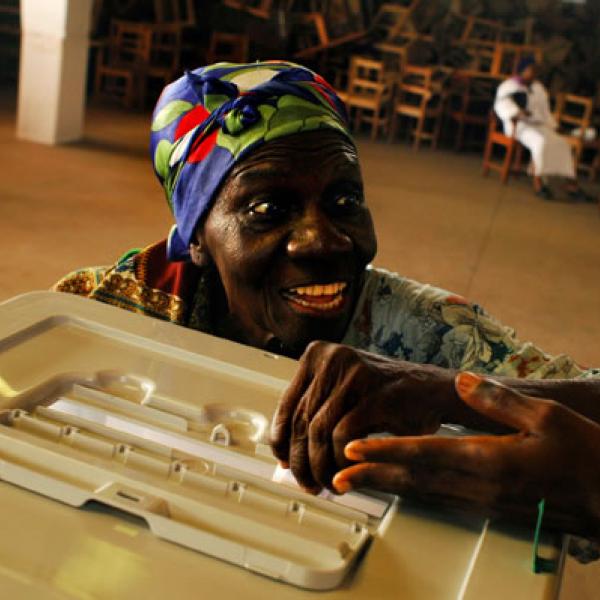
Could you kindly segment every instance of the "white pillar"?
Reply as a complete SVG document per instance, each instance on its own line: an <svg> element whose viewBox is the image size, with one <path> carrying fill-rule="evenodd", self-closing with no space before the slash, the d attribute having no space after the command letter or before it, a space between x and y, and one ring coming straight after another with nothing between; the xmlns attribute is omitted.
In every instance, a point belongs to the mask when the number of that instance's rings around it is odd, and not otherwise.
<svg viewBox="0 0 600 600"><path fill-rule="evenodd" d="M85 93L91 11L93 0L21 0L21 43L17 124L17 136L22 139L49 144L57 144L80 139L82 135L85 104Z"/></svg>

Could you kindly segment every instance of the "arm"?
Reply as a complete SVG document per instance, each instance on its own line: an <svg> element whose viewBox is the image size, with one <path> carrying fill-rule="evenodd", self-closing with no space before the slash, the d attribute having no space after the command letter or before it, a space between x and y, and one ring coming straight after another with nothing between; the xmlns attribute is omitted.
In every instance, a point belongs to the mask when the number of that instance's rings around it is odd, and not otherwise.
<svg viewBox="0 0 600 600"><path fill-rule="evenodd" d="M499 382L522 394L532 397L550 399L583 416L595 423L600 424L600 379L581 379L569 380L565 379L557 380L533 380L504 377L495 377L494 380ZM506 427L501 427L497 422L491 421L482 413L471 409L469 405L463 402L455 392L450 398L446 412L442 418L443 422L450 422L460 424L469 428L490 431L505 431Z"/></svg>
<svg viewBox="0 0 600 600"><path fill-rule="evenodd" d="M505 436L473 436L458 438L443 438L430 436L359 440L349 443L345 449L346 457L356 463L334 476L334 485L340 493L359 487L368 487L415 497L447 506L474 509L489 516L508 516L514 521L534 525L537 503L544 497L547 507L544 524L562 531L588 537L600 537L600 426L565 407L550 400L531 397L471 373L462 373L456 377L456 391L466 405L489 420L501 423L516 432Z"/></svg>
<svg viewBox="0 0 600 600"><path fill-rule="evenodd" d="M420 435L434 433L442 422L454 422L474 429L502 432L508 431L506 424L496 422L461 402L454 388L454 377L458 371L469 370L511 383L527 394L556 400L594 419L600 420L600 379L593 380L600 372L583 370L566 355L550 356L531 344L519 342L512 330L495 320L479 307L444 291L402 280L399 284L388 277L381 282L392 293L384 296L377 287L369 311L373 323L367 328L378 336L352 337L353 343L361 343L373 352L367 352L344 345L316 342L309 346L300 361L299 369L282 399L274 416L271 435L273 451L283 464L290 467L300 483L311 491L330 486L336 470L348 463L343 451L346 442L374 433L386 432L396 435ZM417 357L432 364L422 364L381 356L394 340L402 340L401 352L404 356Z"/></svg>

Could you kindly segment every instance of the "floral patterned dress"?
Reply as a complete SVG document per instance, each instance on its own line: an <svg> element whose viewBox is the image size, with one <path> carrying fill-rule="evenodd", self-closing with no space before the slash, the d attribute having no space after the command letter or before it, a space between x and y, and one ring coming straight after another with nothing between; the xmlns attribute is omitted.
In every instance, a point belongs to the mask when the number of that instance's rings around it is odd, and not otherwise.
<svg viewBox="0 0 600 600"><path fill-rule="evenodd" d="M342 342L352 347L403 360L489 374L535 379L554 378L600 377L600 369L584 369L567 355L550 356L529 342L521 342L516 338L514 330L498 322L481 308L450 292L411 280L385 270L370 267L366 270L364 285L354 314ZM127 252L114 266L82 269L68 275L53 286L56 291L75 293L129 310L213 334L210 300L211 276L189 263L167 261L166 240L144 249Z"/></svg>

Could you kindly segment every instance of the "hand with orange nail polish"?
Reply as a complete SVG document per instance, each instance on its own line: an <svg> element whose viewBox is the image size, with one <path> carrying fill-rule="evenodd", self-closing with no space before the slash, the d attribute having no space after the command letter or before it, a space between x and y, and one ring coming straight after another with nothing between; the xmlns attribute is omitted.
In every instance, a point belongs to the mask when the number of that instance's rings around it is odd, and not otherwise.
<svg viewBox="0 0 600 600"><path fill-rule="evenodd" d="M344 451L347 459L357 463L335 474L333 484L340 493L359 488L370 488L416 498L452 508L475 510L488 516L505 516L516 522L534 523L537 515L537 504L541 498L547 499L544 524L566 532L592 537L600 537L600 425L554 401L527 396L494 381L469 373L461 373L456 377L455 384L458 395L470 407L488 418L506 425L515 432L504 435L482 435L451 438L434 436L400 437L355 440L347 444Z"/></svg>

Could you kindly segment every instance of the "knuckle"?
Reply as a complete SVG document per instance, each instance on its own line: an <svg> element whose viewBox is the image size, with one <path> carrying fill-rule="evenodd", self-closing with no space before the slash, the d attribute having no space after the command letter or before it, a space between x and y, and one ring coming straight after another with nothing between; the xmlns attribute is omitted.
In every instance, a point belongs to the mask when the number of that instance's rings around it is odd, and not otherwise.
<svg viewBox="0 0 600 600"><path fill-rule="evenodd" d="M329 442L330 438L330 431L326 424L321 420L313 420L308 427L308 435L311 441L312 442L318 445L323 445Z"/></svg>
<svg viewBox="0 0 600 600"><path fill-rule="evenodd" d="M562 405L555 401L543 399L538 402L536 407L538 428L545 429L554 427L560 422L564 409Z"/></svg>
<svg viewBox="0 0 600 600"><path fill-rule="evenodd" d="M343 425L338 425L333 431L331 437L333 443L337 446L343 445L352 439L352 435L347 426Z"/></svg>

